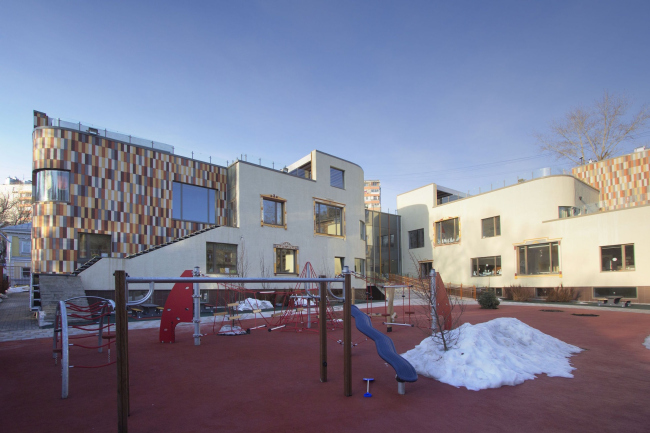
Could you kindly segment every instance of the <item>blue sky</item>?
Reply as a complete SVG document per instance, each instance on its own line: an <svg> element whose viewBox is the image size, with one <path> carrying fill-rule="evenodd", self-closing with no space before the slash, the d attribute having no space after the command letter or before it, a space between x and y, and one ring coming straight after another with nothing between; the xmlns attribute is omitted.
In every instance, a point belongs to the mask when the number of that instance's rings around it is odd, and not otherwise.
<svg viewBox="0 0 650 433"><path fill-rule="evenodd" d="M230 160L243 153L283 167L316 148L362 165L366 178L382 180L383 208L395 209L395 195L431 182L471 193L530 175L532 170L549 166L570 167L538 152L532 133L545 130L549 122L576 106L590 104L606 90L630 95L638 105L650 102L649 1L338 1L52 2L23 0L3 2L0 15L0 180L10 175L31 178L32 110L174 145L179 153L197 152L203 159ZM627 146L647 144L648 138Z"/></svg>

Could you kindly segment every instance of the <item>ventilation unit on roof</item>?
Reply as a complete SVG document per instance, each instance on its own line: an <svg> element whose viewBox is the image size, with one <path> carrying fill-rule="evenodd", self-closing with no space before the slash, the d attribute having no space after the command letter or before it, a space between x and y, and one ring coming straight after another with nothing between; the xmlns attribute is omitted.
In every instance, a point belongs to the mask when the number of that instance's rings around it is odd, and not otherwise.
<svg viewBox="0 0 650 433"><path fill-rule="evenodd" d="M646 150L646 146L644 145L645 146L638 147L634 149L634 152L642 152Z"/></svg>

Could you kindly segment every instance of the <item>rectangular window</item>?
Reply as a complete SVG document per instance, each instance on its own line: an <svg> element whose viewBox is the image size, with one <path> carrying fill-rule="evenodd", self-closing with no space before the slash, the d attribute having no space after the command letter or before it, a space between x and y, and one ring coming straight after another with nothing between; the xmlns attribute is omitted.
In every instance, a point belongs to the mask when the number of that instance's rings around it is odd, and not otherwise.
<svg viewBox="0 0 650 433"><path fill-rule="evenodd" d="M276 274L297 274L297 268L298 270L297 261L297 250L276 248L276 263L275 270Z"/></svg>
<svg viewBox="0 0 650 433"><path fill-rule="evenodd" d="M364 221L360 221L360 238L361 240L365 240L366 238L366 228L365 223Z"/></svg>
<svg viewBox="0 0 650 433"><path fill-rule="evenodd" d="M492 256L490 257L485 257L475 258L471 259L472 263L472 277L501 276L501 256Z"/></svg>
<svg viewBox="0 0 650 433"><path fill-rule="evenodd" d="M30 278L31 270L30 268L23 267L22 270L22 278L24 279L28 279Z"/></svg>
<svg viewBox="0 0 650 433"><path fill-rule="evenodd" d="M344 208L316 202L315 205L315 232L319 234L335 236L343 236L343 226Z"/></svg>
<svg viewBox="0 0 650 433"><path fill-rule="evenodd" d="M628 244L624 245L601 246L601 271L612 271L635 270L634 244Z"/></svg>
<svg viewBox="0 0 650 433"><path fill-rule="evenodd" d="M366 276L365 275L365 259L363 259L355 258L355 273Z"/></svg>
<svg viewBox="0 0 650 433"><path fill-rule="evenodd" d="M112 250L112 246L111 235L83 233L79 233L79 252L78 263L84 263L94 257L109 257Z"/></svg>
<svg viewBox="0 0 650 433"><path fill-rule="evenodd" d="M333 167L330 167L330 184L331 186L343 189L344 187L344 171Z"/></svg>
<svg viewBox="0 0 650 433"><path fill-rule="evenodd" d="M206 242L206 268L208 274L237 274L237 244L229 244Z"/></svg>
<svg viewBox="0 0 650 433"><path fill-rule="evenodd" d="M490 217L491 218L482 219L482 238L487 238L491 237L500 236L501 232L500 231L500 216Z"/></svg>
<svg viewBox="0 0 650 433"><path fill-rule="evenodd" d="M69 190L70 174L68 171L54 170L43 170L36 173L36 180L35 184L32 188L35 202L48 201L52 201L69 202Z"/></svg>
<svg viewBox="0 0 650 433"><path fill-rule="evenodd" d="M594 287L594 298L597 298L611 296L620 296L624 298L637 298L637 287Z"/></svg>
<svg viewBox="0 0 650 433"><path fill-rule="evenodd" d="M343 270L345 258L341 257L335 257L334 266L335 264L335 276L337 275L341 275Z"/></svg>
<svg viewBox="0 0 650 433"><path fill-rule="evenodd" d="M414 230L408 232L409 236L409 249L421 248L424 247L424 228Z"/></svg>
<svg viewBox="0 0 650 433"><path fill-rule="evenodd" d="M285 205L284 201L278 201L264 198L262 207L263 209L263 223L268 225L283 226L285 223L284 219Z"/></svg>
<svg viewBox="0 0 650 433"><path fill-rule="evenodd" d="M580 209L576 207L572 206L560 206L558 207L559 217L560 219L580 215Z"/></svg>
<svg viewBox="0 0 650 433"><path fill-rule="evenodd" d="M172 189L172 217L175 219L203 223L215 224L217 211L217 190L177 182L173 182Z"/></svg>
<svg viewBox="0 0 650 433"><path fill-rule="evenodd" d="M20 239L20 245L19 250L21 255L27 255L31 254L31 241L27 239Z"/></svg>
<svg viewBox="0 0 650 433"><path fill-rule="evenodd" d="M519 274L524 275L557 274L560 272L559 259L559 242L552 242L550 243L545 243L530 245L519 246L517 249Z"/></svg>
<svg viewBox="0 0 650 433"><path fill-rule="evenodd" d="M431 269L432 271L433 262L420 262L419 265L420 269L419 270L420 274L420 278L428 278L430 275Z"/></svg>
<svg viewBox="0 0 650 433"><path fill-rule="evenodd" d="M436 222L436 245L441 245L455 243L460 241L460 233L459 218L453 218L448 220L440 221Z"/></svg>

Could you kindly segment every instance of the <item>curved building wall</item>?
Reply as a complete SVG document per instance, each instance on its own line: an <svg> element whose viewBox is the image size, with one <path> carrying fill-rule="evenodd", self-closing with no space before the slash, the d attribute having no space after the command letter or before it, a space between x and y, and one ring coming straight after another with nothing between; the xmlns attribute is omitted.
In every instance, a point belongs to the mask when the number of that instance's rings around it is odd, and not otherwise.
<svg viewBox="0 0 650 433"><path fill-rule="evenodd" d="M172 219L172 193L173 181L217 190L216 225L226 225L226 168L86 133L58 127L37 126L33 133L33 159L34 181L38 171L48 169L69 170L69 202L35 202L33 208L32 257L33 273L70 273L78 266L79 233L111 234L111 256L119 258L188 234L211 225Z"/></svg>

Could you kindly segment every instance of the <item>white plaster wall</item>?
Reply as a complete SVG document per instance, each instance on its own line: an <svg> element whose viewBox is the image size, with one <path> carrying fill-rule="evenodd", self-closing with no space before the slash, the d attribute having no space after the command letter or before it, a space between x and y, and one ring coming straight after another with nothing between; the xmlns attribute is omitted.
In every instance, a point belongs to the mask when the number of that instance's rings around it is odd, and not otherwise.
<svg viewBox="0 0 650 433"><path fill-rule="evenodd" d="M319 175L315 180L307 180L252 164L241 162L237 163L238 228L220 227L131 259L103 259L80 274L86 290L105 290L114 288L113 271L123 268L131 277L160 276L179 276L184 270L199 266L204 273L206 269L206 242L237 244L240 249L244 246L248 263L247 278L261 275L260 257L263 257L267 269L272 277L275 259L273 245L286 242L298 247L298 267L300 271L308 260L318 274L334 276L334 257L344 257L346 265L354 269L354 258L365 258L365 243L360 237L359 221L365 218L363 203L363 172L360 166L315 150L312 154L314 172L318 171ZM316 235L314 230L314 198L334 201L345 205L345 238ZM272 195L286 199L286 211L287 229L261 225L261 195ZM329 170L330 166L345 170L345 189L330 186ZM353 279L355 288L365 288L365 282ZM171 288L171 285L161 285L160 289Z"/></svg>

